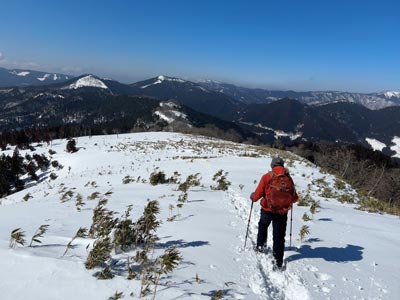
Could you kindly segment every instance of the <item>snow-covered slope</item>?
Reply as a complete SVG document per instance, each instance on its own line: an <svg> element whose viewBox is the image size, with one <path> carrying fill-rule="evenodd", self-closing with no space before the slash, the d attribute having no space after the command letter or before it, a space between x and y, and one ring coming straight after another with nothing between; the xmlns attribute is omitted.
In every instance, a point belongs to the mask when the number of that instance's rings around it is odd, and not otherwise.
<svg viewBox="0 0 400 300"><path fill-rule="evenodd" d="M392 143L395 144L389 148L397 153L393 156L400 158L400 137L396 136L392 139Z"/></svg>
<svg viewBox="0 0 400 300"><path fill-rule="evenodd" d="M155 77L155 81L154 81L142 86L139 87L142 89L144 89L150 86L163 83L164 81L169 82L167 81L174 82L183 83L187 82L183 80L178 78L170 77L162 75L159 75L156 79Z"/></svg>
<svg viewBox="0 0 400 300"><path fill-rule="evenodd" d="M398 91L387 91L382 94L385 96L385 97L390 99L391 98L399 98L400 100L400 92Z"/></svg>
<svg viewBox="0 0 400 300"><path fill-rule="evenodd" d="M112 191L107 207L121 214L130 204L134 221L140 216L148 200L159 200L161 225L157 232L160 239L155 246L155 255L169 246L176 245L184 259L174 272L161 280L156 299L209 299L217 290L223 290L223 299L397 299L399 294L400 266L396 262L400 247L399 217L371 214L357 210L351 204L341 204L335 199L321 197L321 189L328 187L335 193L355 195L348 185L345 190L335 190L334 185L335 178L312 165L288 153L276 150L236 144L213 139L170 133L137 133L133 134L78 138L77 145L80 149L76 154L65 153L66 140L58 140L49 145L35 147L38 153L54 149L53 160L58 160L65 168L55 172L59 177L52 181L44 174L41 183L0 200L0 288L2 300L35 299L107 299L117 291L125 293L124 299L138 299L140 280L127 280L126 261L134 252L113 255L112 271L116 276L110 280L97 280L92 276L95 271L85 269L84 263L94 240L78 238L72 243L73 247L63 256L68 243L80 226L90 227L93 209L98 201L86 199L95 192L102 194ZM252 250L256 236L260 206L256 203L251 217L248 246L243 248L250 208L249 194L255 189L255 183L268 169L272 156L277 154L284 156L300 193L304 194L308 191L314 200L320 200L321 211L313 216L313 221L303 222L302 217L306 211L310 215L308 207L294 206L292 246L289 250L289 225L287 231L285 256L288 270L283 273L272 271L271 254L255 254ZM176 184L149 185L148 178L154 170L163 170L169 178L177 170L182 181L190 174L200 173L202 186L189 189L187 202L180 208L176 207L179 194ZM10 232L18 227L25 231L28 243L39 226L44 224L50 225L40 244L34 242L33 247L19 246L9 249ZM216 191L209 188L216 183L211 178L220 169L228 172L227 179L232 183L228 191ZM303 242L299 242L299 229L304 224L308 224L311 233ZM75 195L81 194L86 204L79 213L75 206ZM69 201L61 202L60 198L68 190L74 195ZM124 176L130 176L134 182L123 184ZM22 199L28 192L33 197L26 202ZM267 245L272 246L271 228ZM174 222L166 220L176 214Z"/></svg>
<svg viewBox="0 0 400 300"><path fill-rule="evenodd" d="M104 82L92 75L88 75L83 77L82 77L77 80L71 84L67 87L65 88L72 89L76 89L84 87L93 87L97 88L108 89L107 85Z"/></svg>
<svg viewBox="0 0 400 300"><path fill-rule="evenodd" d="M365 139L372 148L373 150L382 151L382 149L386 147L386 144L383 143L375 139L369 138L367 138Z"/></svg>
<svg viewBox="0 0 400 300"><path fill-rule="evenodd" d="M156 115L160 118L168 123L172 123L177 121L178 120L184 121L186 123L191 127L187 119L187 115L181 112L180 110L181 108L179 104L169 101L171 102L160 102L159 109L158 109L153 113Z"/></svg>
<svg viewBox="0 0 400 300"><path fill-rule="evenodd" d="M286 97L294 99L306 104L315 105L320 105L329 103L346 102L360 104L370 109L374 110L392 106L400 105L400 92L396 91L390 91L375 93L359 93L335 91L318 91L300 92L289 90L285 91L260 89L241 87L231 84L210 80L202 80L197 82L210 90L211 90L226 94L240 101L247 103L269 103Z"/></svg>

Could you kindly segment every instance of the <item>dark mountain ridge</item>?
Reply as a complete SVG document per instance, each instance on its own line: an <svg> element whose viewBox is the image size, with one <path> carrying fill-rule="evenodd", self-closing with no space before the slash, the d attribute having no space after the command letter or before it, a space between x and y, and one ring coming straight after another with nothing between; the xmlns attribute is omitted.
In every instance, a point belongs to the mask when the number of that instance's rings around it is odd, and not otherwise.
<svg viewBox="0 0 400 300"><path fill-rule="evenodd" d="M45 86L35 86L0 89L1 129L28 126L30 122L45 123L48 111L56 111L60 119L62 109L69 111L80 103L86 110L90 107L81 103L91 101L102 108L101 112L107 115L107 110L111 110L116 114L114 107L108 106L104 99L109 99L114 102L121 98L127 101L133 97L153 100L158 103L163 100L174 99L184 106L192 109L191 115L197 112L227 121L223 128L231 127L237 131L239 127L246 132L250 130L259 136L263 142L272 143L278 139L282 142L286 143L298 140L316 141L321 140L349 143L360 143L369 148L366 138L373 138L387 145L387 153L394 137L400 135L400 106L394 106L376 110L369 109L359 104L346 102L324 103L317 105L307 105L296 100L286 98L269 103L247 104L220 92L210 90L194 82L172 77L160 76L143 81L128 85L109 79L101 78L90 74L86 74L75 78ZM123 116L123 109L130 109L119 103L119 115ZM75 120L73 116L69 115L63 119L66 123ZM61 103L69 103L60 110L55 109ZM41 115L41 120L28 117ZM98 106L93 108L95 112L100 113ZM38 114L42 109L45 114ZM101 98L105 102L97 102ZM89 116L92 112L86 111ZM84 118L80 117L84 123Z"/></svg>
<svg viewBox="0 0 400 300"><path fill-rule="evenodd" d="M63 82L69 79L74 77L74 76L57 73L51 72L44 72L25 69L6 69L0 67L0 88L8 87L23 86L41 85L45 85L56 82Z"/></svg>

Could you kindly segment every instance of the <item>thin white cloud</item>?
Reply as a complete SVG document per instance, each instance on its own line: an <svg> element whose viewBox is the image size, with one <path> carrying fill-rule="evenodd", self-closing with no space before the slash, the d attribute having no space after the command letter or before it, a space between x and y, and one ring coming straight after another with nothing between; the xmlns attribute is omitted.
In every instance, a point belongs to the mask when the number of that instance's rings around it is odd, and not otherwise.
<svg viewBox="0 0 400 300"><path fill-rule="evenodd" d="M0 64L7 68L18 69L32 69L36 70L36 69L40 68L40 65L35 62L23 61L9 61L6 59L0 59Z"/></svg>
<svg viewBox="0 0 400 300"><path fill-rule="evenodd" d="M62 72L72 73L73 74L80 73L82 72L82 68L80 67L70 66L66 66L61 68Z"/></svg>

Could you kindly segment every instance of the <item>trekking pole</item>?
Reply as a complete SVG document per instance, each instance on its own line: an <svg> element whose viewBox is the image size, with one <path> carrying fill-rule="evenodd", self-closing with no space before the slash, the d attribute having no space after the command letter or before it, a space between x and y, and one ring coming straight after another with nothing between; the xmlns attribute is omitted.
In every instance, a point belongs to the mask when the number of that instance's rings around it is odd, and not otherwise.
<svg viewBox="0 0 400 300"><path fill-rule="evenodd" d="M250 212L249 217L247 228L245 240L244 249L246 248L246 244L249 230L249 226L252 212L254 202L252 201Z"/></svg>
<svg viewBox="0 0 400 300"><path fill-rule="evenodd" d="M289 248L291 249L292 235L292 228L293 212L293 202L291 205L291 210L290 225L290 244Z"/></svg>

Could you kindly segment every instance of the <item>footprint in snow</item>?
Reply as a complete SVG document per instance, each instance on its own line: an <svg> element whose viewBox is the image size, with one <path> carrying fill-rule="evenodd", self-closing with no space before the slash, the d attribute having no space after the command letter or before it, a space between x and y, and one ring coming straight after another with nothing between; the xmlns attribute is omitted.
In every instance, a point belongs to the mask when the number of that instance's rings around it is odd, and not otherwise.
<svg viewBox="0 0 400 300"><path fill-rule="evenodd" d="M325 293L330 293L331 290L327 287L324 286L324 288L323 286L321 290Z"/></svg>
<svg viewBox="0 0 400 300"><path fill-rule="evenodd" d="M322 281L326 281L331 279L332 278L329 274L323 273L316 273L314 274L316 278Z"/></svg>
<svg viewBox="0 0 400 300"><path fill-rule="evenodd" d="M316 267L314 266L310 266L306 268L308 269L307 270L311 272L316 272L320 270Z"/></svg>

